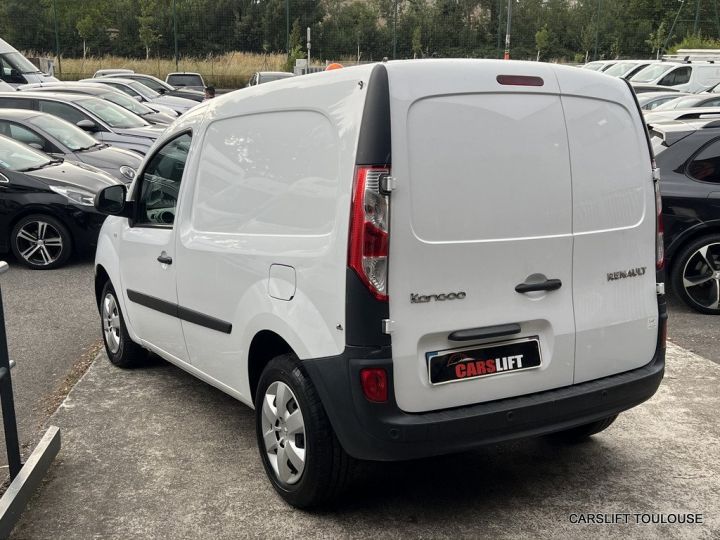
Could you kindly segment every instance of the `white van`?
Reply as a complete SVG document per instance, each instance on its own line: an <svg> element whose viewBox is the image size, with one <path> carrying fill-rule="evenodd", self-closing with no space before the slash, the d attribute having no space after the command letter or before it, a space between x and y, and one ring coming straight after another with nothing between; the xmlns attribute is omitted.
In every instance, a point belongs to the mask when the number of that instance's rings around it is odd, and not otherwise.
<svg viewBox="0 0 720 540"><path fill-rule="evenodd" d="M14 87L26 84L49 82L58 82L59 79L42 72L18 51L4 40L0 39L0 80L5 82Z"/></svg>
<svg viewBox="0 0 720 540"><path fill-rule="evenodd" d="M96 198L96 207L107 215L97 248L95 285L107 354L118 367L138 365L146 348L256 409L259 452L273 486L290 504L304 508L334 497L355 460L402 460L465 450L486 443L559 432L570 438L586 437L607 428L619 413L653 396L663 376L666 315L661 283L662 239L658 232L658 197L642 115L627 82L585 70L540 63L467 60L418 60L365 65L284 80L227 94L198 106L172 124L149 153L127 195L124 185L106 189Z"/></svg>
<svg viewBox="0 0 720 540"><path fill-rule="evenodd" d="M646 85L657 85L671 87L678 90L693 93L707 90L720 82L720 65L712 62L685 63L677 62L660 62L649 65L630 78L631 84Z"/></svg>

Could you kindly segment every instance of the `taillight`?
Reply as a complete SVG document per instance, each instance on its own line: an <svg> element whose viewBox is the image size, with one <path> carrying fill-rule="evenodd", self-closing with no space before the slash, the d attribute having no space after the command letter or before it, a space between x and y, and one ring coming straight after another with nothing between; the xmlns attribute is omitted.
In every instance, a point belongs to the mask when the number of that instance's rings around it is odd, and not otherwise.
<svg viewBox="0 0 720 540"><path fill-rule="evenodd" d="M386 371L382 368L365 368L360 371L361 384L364 395L369 401L376 402L386 402L388 398L388 384Z"/></svg>
<svg viewBox="0 0 720 540"><path fill-rule="evenodd" d="M381 179L389 175L391 171L386 167L357 166L352 204L349 237L348 266L354 270L377 300L388 301L387 285L389 241L389 218L390 202L389 197L381 192Z"/></svg>
<svg viewBox="0 0 720 540"><path fill-rule="evenodd" d="M661 271L664 267L664 228L662 216L662 204L660 188L660 179L659 170L655 165L655 164L653 159L653 177L655 192L656 216L656 269Z"/></svg>

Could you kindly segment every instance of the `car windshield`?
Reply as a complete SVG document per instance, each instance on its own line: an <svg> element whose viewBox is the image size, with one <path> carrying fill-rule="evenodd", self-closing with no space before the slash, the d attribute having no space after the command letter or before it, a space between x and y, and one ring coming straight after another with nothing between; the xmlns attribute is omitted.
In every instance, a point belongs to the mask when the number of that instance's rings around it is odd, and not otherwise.
<svg viewBox="0 0 720 540"><path fill-rule="evenodd" d="M144 85L136 81L131 81L133 82L128 83L128 86L141 95L147 99L154 99L159 97L159 93L158 93Z"/></svg>
<svg viewBox="0 0 720 540"><path fill-rule="evenodd" d="M203 83L201 79L198 75L188 74L177 74L168 76L168 82L176 86L203 86Z"/></svg>
<svg viewBox="0 0 720 540"><path fill-rule="evenodd" d="M22 55L18 52L12 52L0 55L9 65L20 73L24 74L35 73L40 73L40 70Z"/></svg>
<svg viewBox="0 0 720 540"><path fill-rule="evenodd" d="M72 151L84 150L100 144L98 141L81 129L70 123L58 117L47 114L37 116L30 119L29 122L43 130L58 140Z"/></svg>
<svg viewBox="0 0 720 540"><path fill-rule="evenodd" d="M615 64L609 68L604 72L608 75L617 76L622 76L638 64L637 62L620 62Z"/></svg>
<svg viewBox="0 0 720 540"><path fill-rule="evenodd" d="M670 70L674 68L674 65L660 64L648 66L634 75L631 79L632 82L643 83L649 83L654 81Z"/></svg>
<svg viewBox="0 0 720 540"><path fill-rule="evenodd" d="M146 76L148 77L133 77L132 79L138 82L152 90L161 94L161 90L171 91L176 89L170 85L152 77Z"/></svg>
<svg viewBox="0 0 720 540"><path fill-rule="evenodd" d="M0 167L14 171L28 171L43 168L54 161L46 155L32 148L8 138L0 137Z"/></svg>
<svg viewBox="0 0 720 540"><path fill-rule="evenodd" d="M101 97L106 100L116 104L123 108L128 110L135 114L142 116L154 112L152 109L123 93L119 92L108 92L107 94L103 94Z"/></svg>
<svg viewBox="0 0 720 540"><path fill-rule="evenodd" d="M124 129L131 128L146 127L151 125L138 116L115 104L101 99L97 99L90 98L76 101L79 106L93 113L110 126L110 127Z"/></svg>

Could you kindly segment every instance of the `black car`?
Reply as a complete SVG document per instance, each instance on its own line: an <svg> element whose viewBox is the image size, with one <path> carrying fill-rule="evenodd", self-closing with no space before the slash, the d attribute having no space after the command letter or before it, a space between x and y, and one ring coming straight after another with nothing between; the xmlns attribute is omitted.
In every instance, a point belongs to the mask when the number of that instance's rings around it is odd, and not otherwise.
<svg viewBox="0 0 720 540"><path fill-rule="evenodd" d="M84 164L73 165L60 158L54 158L8 137L0 136L0 252L12 251L18 260L33 269L51 269L63 265L73 253L90 253L96 245L99 232L105 217L95 210L94 201L96 191L119 182L99 170Z"/></svg>
<svg viewBox="0 0 720 540"><path fill-rule="evenodd" d="M720 314L720 120L706 120L660 122L649 126L657 164L660 170L666 257L668 277L677 296L694 309L702 313Z"/></svg>
<svg viewBox="0 0 720 540"><path fill-rule="evenodd" d="M68 161L84 163L100 169L126 183L131 182L142 160L136 152L111 146L100 142L78 127L58 117L38 111L23 109L0 109L0 135L5 135L39 150L53 157L61 157Z"/></svg>

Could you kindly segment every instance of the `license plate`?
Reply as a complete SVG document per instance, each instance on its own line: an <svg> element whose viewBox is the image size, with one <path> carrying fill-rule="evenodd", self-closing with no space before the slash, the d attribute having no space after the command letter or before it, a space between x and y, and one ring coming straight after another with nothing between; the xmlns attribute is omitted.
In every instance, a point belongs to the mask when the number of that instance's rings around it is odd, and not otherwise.
<svg viewBox="0 0 720 540"><path fill-rule="evenodd" d="M430 380L431 384L442 384L538 368L541 364L541 357L538 337L495 343L480 346L474 346L426 353Z"/></svg>

